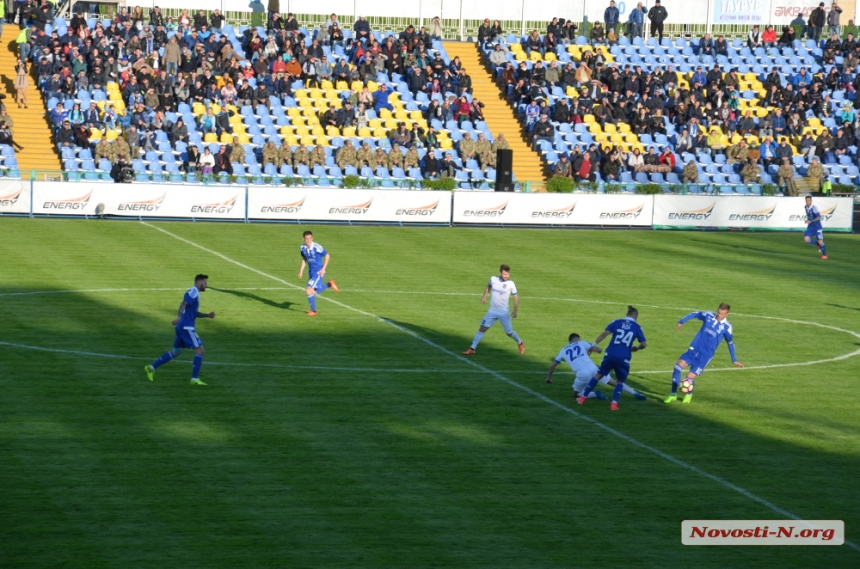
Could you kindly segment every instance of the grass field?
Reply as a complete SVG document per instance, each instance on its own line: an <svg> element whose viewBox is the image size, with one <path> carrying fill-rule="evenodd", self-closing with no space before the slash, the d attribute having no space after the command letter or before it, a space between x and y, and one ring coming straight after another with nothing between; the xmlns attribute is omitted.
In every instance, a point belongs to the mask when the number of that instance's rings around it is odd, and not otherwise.
<svg viewBox="0 0 860 569"><path fill-rule="evenodd" d="M314 226L315 238L333 254L329 274L344 290L323 295L318 318L308 318L297 253L303 226L0 219L0 568L429 567L859 567L860 549L849 547L686 547L680 544L680 521L687 519L786 519L766 503L804 519L843 519L848 541L860 543L860 416L856 389L860 357L844 357L860 347L860 239L853 235L827 235L830 259L823 262L798 234L572 231ZM649 396L644 403L624 395L619 414L595 400L580 408L571 397L569 373L544 384L546 368L572 331L592 341L609 321L623 316L627 303L638 305L649 348L633 357L631 384ZM691 309L714 309L720 301L731 303L738 357L749 369L733 371L724 346L699 383L692 405L664 405L674 362L697 330L695 321L676 332L674 323ZM190 386L190 354L161 368L150 384L142 368L172 345L175 309L198 271L211 275L200 310L217 312L217 319L197 322L207 350L202 376L208 387ZM498 327L489 331L472 361L458 355L467 347L485 310L479 296L500 263L509 263L521 296L520 316L513 324L528 348L524 357Z"/></svg>

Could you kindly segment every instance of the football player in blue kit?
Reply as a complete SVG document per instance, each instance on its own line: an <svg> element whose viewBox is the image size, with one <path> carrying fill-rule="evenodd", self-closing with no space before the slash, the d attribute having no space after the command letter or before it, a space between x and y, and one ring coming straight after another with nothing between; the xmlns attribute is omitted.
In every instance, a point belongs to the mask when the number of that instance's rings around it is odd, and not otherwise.
<svg viewBox="0 0 860 569"><path fill-rule="evenodd" d="M630 362L633 352L645 349L647 345L644 333L637 321L639 314L637 309L630 305L625 318L612 321L596 339L594 345L598 344L605 338L611 335L612 339L606 350L604 358L595 377L591 379L587 387L576 400L580 405L584 404L600 380L614 371L616 375L616 384L610 410L619 411L618 403L630 369ZM633 346L634 340L639 342L639 346ZM589 349L589 353L594 350Z"/></svg>
<svg viewBox="0 0 860 569"><path fill-rule="evenodd" d="M679 331L688 320L697 319L702 321L702 326L685 353L680 356L674 368L672 380L672 388L671 395L663 402L670 403L676 400L683 370L688 367L687 379L691 382L690 391L684 395L683 403L690 403L695 385L695 379L702 374L714 355L722 340L726 340L733 365L743 369L743 364L737 361L733 340L733 328L726 318L730 311L730 306L725 303L721 303L716 313L703 311L690 313L679 321L677 325Z"/></svg>
<svg viewBox="0 0 860 569"><path fill-rule="evenodd" d="M812 202L812 196L806 196L805 201L805 210L807 227L804 236L804 241L817 246L821 255L821 259L825 260L828 258L826 246L823 236L823 229L821 221L821 215L819 209Z"/></svg>
<svg viewBox="0 0 860 569"><path fill-rule="evenodd" d="M215 318L215 312L205 313L199 312L199 295L208 288L208 275L198 274L194 280L194 286L186 292L178 310L178 316L172 322L175 327L175 341L172 349L164 354L150 365L144 368L150 382L154 380L155 369L168 362L180 355L183 349L195 349L195 355L193 361L191 383L195 385L206 385L199 377L204 355L203 342L197 334L195 328L196 318Z"/></svg>
<svg viewBox="0 0 860 569"><path fill-rule="evenodd" d="M298 277L302 279L305 267L308 266L308 281L306 287L306 292L310 307L309 316L317 316L316 296L329 288L339 293L339 289L333 280L325 282L325 273L331 257L322 245L314 242L312 231L304 231L303 236L304 243L300 247L300 253L302 260Z"/></svg>

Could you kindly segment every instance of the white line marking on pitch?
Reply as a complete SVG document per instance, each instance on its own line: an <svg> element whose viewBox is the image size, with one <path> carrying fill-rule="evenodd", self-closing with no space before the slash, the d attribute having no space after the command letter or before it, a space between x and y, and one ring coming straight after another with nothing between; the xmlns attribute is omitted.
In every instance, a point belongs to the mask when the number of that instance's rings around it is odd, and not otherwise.
<svg viewBox="0 0 860 569"><path fill-rule="evenodd" d="M779 514L795 520L801 520L802 518L720 477L709 473L629 436L590 417L582 414L556 401L472 360L450 350L394 322L327 297L320 298L341 307L383 322L420 341L489 375L540 399L547 403L556 407L634 445L650 452L666 460L716 482L739 493ZM229 257L146 222L140 222L146 226L152 228L189 245L214 255L228 262L291 287L301 290L303 288L244 264ZM852 542L845 540L845 544L860 552L860 547Z"/></svg>

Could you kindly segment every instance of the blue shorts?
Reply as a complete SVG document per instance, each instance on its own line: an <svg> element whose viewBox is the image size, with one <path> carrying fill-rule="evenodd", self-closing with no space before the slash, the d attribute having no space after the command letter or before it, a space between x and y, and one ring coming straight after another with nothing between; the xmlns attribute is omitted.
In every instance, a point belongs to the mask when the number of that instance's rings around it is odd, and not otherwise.
<svg viewBox="0 0 860 569"><path fill-rule="evenodd" d="M317 290L321 288L321 286L324 282L324 277L325 277L324 273L321 275L317 274L315 275L312 273L310 278L307 283L307 287Z"/></svg>
<svg viewBox="0 0 860 569"><path fill-rule="evenodd" d="M616 380L620 382L625 382L629 373L630 367L629 360L625 360L612 356L606 355L603 360L599 368L599 374L603 377L608 377L611 371L615 371Z"/></svg>
<svg viewBox="0 0 860 569"><path fill-rule="evenodd" d="M713 356L690 349L679 357L678 359L687 363L689 367L689 372L696 376L700 376L704 371L704 370L710 362Z"/></svg>
<svg viewBox="0 0 860 569"><path fill-rule="evenodd" d="M823 241L823 232L821 228L815 229L811 226L807 226L804 236L819 241Z"/></svg>
<svg viewBox="0 0 860 569"><path fill-rule="evenodd" d="M193 327L184 327L176 326L175 329L176 334L173 348L177 350L188 349L195 349L202 346L204 344Z"/></svg>

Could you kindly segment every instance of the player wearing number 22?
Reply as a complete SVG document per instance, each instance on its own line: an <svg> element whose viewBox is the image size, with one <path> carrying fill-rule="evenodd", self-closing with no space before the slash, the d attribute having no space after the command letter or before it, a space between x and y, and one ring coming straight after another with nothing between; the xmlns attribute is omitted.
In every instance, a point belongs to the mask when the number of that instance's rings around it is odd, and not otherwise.
<svg viewBox="0 0 860 569"><path fill-rule="evenodd" d="M685 353L680 356L674 368L672 379L672 388L671 395L663 402L670 403L677 399L677 393L681 380L682 371L689 366L687 377L692 384L689 392L684 395L683 403L690 403L695 385L695 378L701 375L713 357L722 340L726 340L733 365L743 369L743 364L737 361L733 340L733 328L726 318L730 311L730 306L725 303L721 303L716 314L712 312L693 312L682 318L677 325L678 331L688 320L697 319L702 321L702 326Z"/></svg>
<svg viewBox="0 0 860 569"><path fill-rule="evenodd" d="M203 342L197 334L195 327L197 318L215 318L215 312L205 313L199 312L200 293L205 292L208 287L208 276L203 274L197 274L194 280L194 286L186 292L178 309L177 318L172 322L175 327L175 339L173 348L160 357L150 365L145 366L145 371L150 381L154 380L155 369L168 362L180 355L183 349L192 349L196 352L193 361L191 383L195 385L206 385L199 377L204 355Z"/></svg>
<svg viewBox="0 0 860 569"><path fill-rule="evenodd" d="M644 349L647 345L645 335L637 320L639 314L637 309L629 305L626 318L615 320L610 323L594 342L595 346L611 334L612 338L598 372L591 380L585 390L576 401L581 405L583 405L600 380L614 371L616 375L616 383L610 410L619 411L618 405L630 368L630 362L633 352ZM634 339L639 341L639 346L633 346ZM591 348L589 353L595 350Z"/></svg>
<svg viewBox="0 0 860 569"><path fill-rule="evenodd" d="M580 393L584 392L590 381L599 371L598 367L593 363L589 356L590 353L601 353L602 349L586 341L581 340L579 334L573 333L568 337L569 343L563 347L549 368L546 383L553 384L552 377L557 366L563 362L567 362L576 375L572 388L574 397L578 397ZM638 399L645 400L645 396L623 383L623 390L633 395ZM603 400L609 399L599 391L595 389L589 393L589 398L595 398ZM607 375L602 378L599 382L613 386L619 385Z"/></svg>

